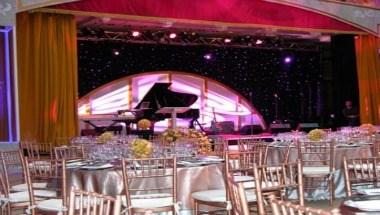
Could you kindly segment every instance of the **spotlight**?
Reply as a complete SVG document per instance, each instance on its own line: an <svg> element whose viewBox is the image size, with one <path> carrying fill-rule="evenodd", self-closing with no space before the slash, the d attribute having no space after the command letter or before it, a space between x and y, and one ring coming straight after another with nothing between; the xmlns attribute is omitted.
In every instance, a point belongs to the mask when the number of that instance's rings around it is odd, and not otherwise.
<svg viewBox="0 0 380 215"><path fill-rule="evenodd" d="M255 43L257 45L259 45L263 43L263 40L257 39Z"/></svg>
<svg viewBox="0 0 380 215"><path fill-rule="evenodd" d="M133 31L132 34L133 37L137 37L141 35L142 34L138 31Z"/></svg>
<svg viewBox="0 0 380 215"><path fill-rule="evenodd" d="M117 50L113 50L113 54L116 56L120 55L120 52Z"/></svg>
<svg viewBox="0 0 380 215"><path fill-rule="evenodd" d="M284 63L288 64L292 62L292 57L288 56L284 58Z"/></svg>
<svg viewBox="0 0 380 215"><path fill-rule="evenodd" d="M172 39L173 39L177 37L177 34L175 33L170 33L169 38Z"/></svg>
<svg viewBox="0 0 380 215"><path fill-rule="evenodd" d="M225 38L224 41L226 43L230 43L231 41L231 39L229 38Z"/></svg>
<svg viewBox="0 0 380 215"><path fill-rule="evenodd" d="M209 54L205 54L203 57L205 58L203 59L210 60L212 59L212 54L208 53Z"/></svg>

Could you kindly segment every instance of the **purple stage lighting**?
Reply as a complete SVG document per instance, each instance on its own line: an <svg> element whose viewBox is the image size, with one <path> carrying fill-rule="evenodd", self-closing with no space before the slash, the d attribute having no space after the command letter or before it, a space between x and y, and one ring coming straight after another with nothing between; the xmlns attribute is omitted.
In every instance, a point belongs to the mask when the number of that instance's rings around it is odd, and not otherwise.
<svg viewBox="0 0 380 215"><path fill-rule="evenodd" d="M210 60L212 59L212 54L206 54L203 56L205 58L203 59Z"/></svg>
<svg viewBox="0 0 380 215"><path fill-rule="evenodd" d="M284 58L284 63L288 64L292 62L292 58L288 56Z"/></svg>

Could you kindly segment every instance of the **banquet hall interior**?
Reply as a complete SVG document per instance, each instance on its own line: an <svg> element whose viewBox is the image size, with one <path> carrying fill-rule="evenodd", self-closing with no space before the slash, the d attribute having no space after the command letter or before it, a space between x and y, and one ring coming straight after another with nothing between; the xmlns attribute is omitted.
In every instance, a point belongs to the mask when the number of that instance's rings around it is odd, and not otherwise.
<svg viewBox="0 0 380 215"><path fill-rule="evenodd" d="M37 214L82 215L161 214L231 214L238 215L259 214L319 214L323 215L352 214L380 214L380 0L99 0L0 0L0 215Z"/></svg>

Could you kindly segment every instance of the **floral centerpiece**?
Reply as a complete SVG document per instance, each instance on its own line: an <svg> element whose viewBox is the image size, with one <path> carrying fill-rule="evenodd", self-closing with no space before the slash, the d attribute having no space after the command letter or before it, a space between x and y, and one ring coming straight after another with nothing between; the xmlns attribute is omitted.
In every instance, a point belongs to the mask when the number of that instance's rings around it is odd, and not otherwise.
<svg viewBox="0 0 380 215"><path fill-rule="evenodd" d="M137 122L137 127L140 129L146 130L150 128L152 124L151 121L150 121L147 119L142 119Z"/></svg>
<svg viewBox="0 0 380 215"><path fill-rule="evenodd" d="M188 129L187 131L187 135L185 135L189 138L191 138L195 139L195 143L197 144L198 152L198 153L202 154L206 154L211 151L211 146L210 141L206 134L206 133L193 129Z"/></svg>
<svg viewBox="0 0 380 215"><path fill-rule="evenodd" d="M98 139L98 143L103 144L104 144L112 140L114 136L112 132L105 132L99 136Z"/></svg>
<svg viewBox="0 0 380 215"><path fill-rule="evenodd" d="M307 136L309 140L313 141L317 141L321 140L327 136L325 135L327 135L325 131L321 129L314 129L310 131Z"/></svg>
<svg viewBox="0 0 380 215"><path fill-rule="evenodd" d="M162 139L164 143L172 143L179 139L179 138L184 137L185 133L184 133L183 129L178 128L174 129L170 129L172 128L168 129L162 134Z"/></svg>
<svg viewBox="0 0 380 215"><path fill-rule="evenodd" d="M183 139L188 139L185 141L193 142L196 147L198 151L198 153L205 154L210 151L211 151L211 146L210 141L206 134L197 130L193 129L178 128L174 129L167 129L162 135L162 139L164 143L169 144L173 143L180 139L185 140Z"/></svg>
<svg viewBox="0 0 380 215"><path fill-rule="evenodd" d="M372 124L366 123L368 124L362 124L359 128L359 130L364 132L368 134L374 134L376 133L376 129Z"/></svg>
<svg viewBox="0 0 380 215"><path fill-rule="evenodd" d="M131 144L131 150L133 154L136 158L147 158L151 156L153 151L152 143L150 141L143 139L138 139L140 138L133 140Z"/></svg>

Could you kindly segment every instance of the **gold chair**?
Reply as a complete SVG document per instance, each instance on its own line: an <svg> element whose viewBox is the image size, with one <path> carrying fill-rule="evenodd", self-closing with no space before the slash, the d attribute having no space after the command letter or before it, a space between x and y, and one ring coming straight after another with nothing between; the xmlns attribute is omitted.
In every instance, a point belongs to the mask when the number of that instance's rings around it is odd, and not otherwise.
<svg viewBox="0 0 380 215"><path fill-rule="evenodd" d="M177 202L176 185L177 187L177 178L176 158L160 158L138 159L122 159L124 186L125 184L126 201L123 200L123 204L128 208L128 214L143 213L151 213L166 212L170 211L174 214L179 212L179 206ZM136 187L136 183L140 185L141 181L149 181L152 183L143 183L146 185L142 187ZM160 183L157 181L164 182L166 183Z"/></svg>
<svg viewBox="0 0 380 215"><path fill-rule="evenodd" d="M34 159L39 159L42 157L52 159L53 155L52 154L52 148L53 150L52 144L47 142L45 143L40 142L40 143L33 142L34 143L24 144L23 148L27 151L27 153L28 157Z"/></svg>
<svg viewBox="0 0 380 215"><path fill-rule="evenodd" d="M379 167L380 157L362 158L348 159L344 156L343 161L344 172L345 184L346 194L348 197L356 194L355 190L359 188L373 188L380 187L380 165Z"/></svg>
<svg viewBox="0 0 380 215"><path fill-rule="evenodd" d="M301 215L305 214L310 215L338 215L340 214L338 209L335 209L331 211L325 211L321 209L318 209L309 207L305 207L301 205L294 204L290 202L285 201L276 199L277 198L273 195L272 195L268 198L271 200L269 200L272 210L272 214L275 215L294 215L296 214Z"/></svg>
<svg viewBox="0 0 380 215"><path fill-rule="evenodd" d="M231 201L233 214L238 215L249 215L249 209L248 202L245 189L243 184L241 181L240 183L235 181L231 175L229 175L227 179L227 184Z"/></svg>
<svg viewBox="0 0 380 215"><path fill-rule="evenodd" d="M302 163L303 168L304 186L304 190L314 190L320 187L322 183L326 181L328 185L330 206L335 198L335 194L334 173L335 175L334 152L335 147L333 141L298 141L298 156ZM305 179L313 179L309 181ZM316 182L320 182L316 184L312 184Z"/></svg>
<svg viewBox="0 0 380 215"><path fill-rule="evenodd" d="M226 152L225 161L225 168L224 166L226 189L219 189L203 190L192 193L192 197L194 204L194 214L200 214L200 205L205 205L209 206L216 207L220 210L226 210L229 214L231 209L228 193L227 180L227 176L229 173L235 182L241 182L246 184L250 183L254 183L254 179L252 171L253 169L254 163L261 161L261 155L260 151L255 151L247 152L248 151L236 153L237 152ZM256 197L254 193L247 196L248 202L256 202Z"/></svg>
<svg viewBox="0 0 380 215"><path fill-rule="evenodd" d="M372 147L372 155L375 156L380 156L380 134L378 134L374 135L371 139L372 144L373 142Z"/></svg>
<svg viewBox="0 0 380 215"><path fill-rule="evenodd" d="M239 153L240 152L257 152L257 153L260 157L259 163L256 164L262 165L266 164L267 160L268 148L268 144L260 140L254 139L240 139L242 140L238 140Z"/></svg>
<svg viewBox="0 0 380 215"><path fill-rule="evenodd" d="M27 181L30 205L29 203L28 213L35 215L37 211L51 212L55 212L58 214L66 214L67 210L66 170L66 164L65 160L57 160L35 159L31 159L25 158L25 174ZM33 185L33 183L40 183L43 182L47 183L47 187L43 189L41 188L36 189Z"/></svg>
<svg viewBox="0 0 380 215"><path fill-rule="evenodd" d="M62 146L58 147L54 147L55 160L56 159L81 159L85 158L85 152L83 146Z"/></svg>
<svg viewBox="0 0 380 215"><path fill-rule="evenodd" d="M280 200L288 199L293 191L296 190L299 204L304 206L304 194L303 185L302 168L302 164L300 160L297 160L297 162L280 164L278 165L263 165L259 166L255 164L253 169L258 169L254 171L254 177L261 187L261 191L264 199L271 195L276 195Z"/></svg>
<svg viewBox="0 0 380 215"><path fill-rule="evenodd" d="M98 215L121 215L121 199L120 195L117 195L116 198L109 196L91 192L82 191L73 187L70 193L70 197L68 215L81 215L85 214Z"/></svg>

